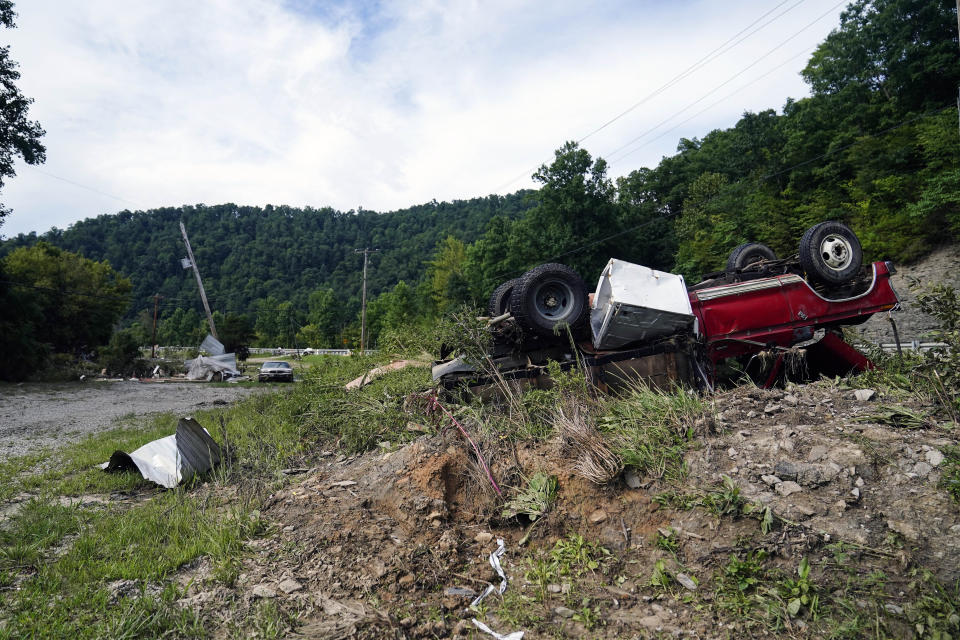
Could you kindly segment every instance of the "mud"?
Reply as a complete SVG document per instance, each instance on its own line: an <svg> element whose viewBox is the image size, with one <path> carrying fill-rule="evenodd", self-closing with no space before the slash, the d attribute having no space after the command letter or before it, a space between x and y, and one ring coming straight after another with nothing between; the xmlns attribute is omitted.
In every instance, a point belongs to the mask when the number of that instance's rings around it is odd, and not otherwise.
<svg viewBox="0 0 960 640"><path fill-rule="evenodd" d="M111 382L0 384L0 460L24 454L42 447L55 447L78 440L87 435L120 425L120 418L170 411L186 416L198 410L235 401L260 390L248 387L223 387L200 383L143 383L132 381Z"/></svg>

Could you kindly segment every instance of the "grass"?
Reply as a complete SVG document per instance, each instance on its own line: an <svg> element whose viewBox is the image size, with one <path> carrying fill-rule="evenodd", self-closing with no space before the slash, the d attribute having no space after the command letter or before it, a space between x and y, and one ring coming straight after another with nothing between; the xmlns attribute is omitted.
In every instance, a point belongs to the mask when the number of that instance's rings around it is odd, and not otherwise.
<svg viewBox="0 0 960 640"><path fill-rule="evenodd" d="M696 418L703 414L706 408L702 399L679 388L669 391L662 391L638 384L624 394L607 402L597 423L598 429L607 436L615 453L626 467L632 467L639 473L663 479L669 483L679 482L685 476L686 470L683 461L683 456L696 435L693 425Z"/></svg>
<svg viewBox="0 0 960 640"><path fill-rule="evenodd" d="M210 558L212 581L231 587L239 576L245 541L263 535L268 529L257 508L269 485L282 481L281 469L301 463L328 446L349 454L363 451L386 439L399 442L415 436L404 429L409 419L426 420L418 406L408 406L404 399L428 386L430 373L424 369L408 369L386 375L360 390L347 393L341 385L373 366L373 358L327 358L324 366L315 362L299 384L284 387L282 393L255 395L235 405L196 413L195 417L231 452L228 464L176 490L162 491L133 473L106 474L96 467L118 449L128 451L175 431L177 417L167 414L144 420L127 417L121 427L51 451L7 461L0 466L3 499L24 492L34 495L0 524L0 638L37 637L90 638L175 637L208 637L212 629L196 614L173 605L184 594L173 578L183 567L201 557ZM269 601L238 615L231 632L234 637L282 637L294 623ZM135 491L141 499L135 502L117 501L86 508L62 503L62 497ZM112 591L110 583L129 579L137 585L132 593Z"/></svg>

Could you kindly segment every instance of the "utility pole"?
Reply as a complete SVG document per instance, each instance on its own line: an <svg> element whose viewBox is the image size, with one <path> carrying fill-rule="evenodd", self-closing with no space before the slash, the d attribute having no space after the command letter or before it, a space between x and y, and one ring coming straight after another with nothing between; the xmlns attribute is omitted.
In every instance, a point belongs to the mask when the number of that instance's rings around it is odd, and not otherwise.
<svg viewBox="0 0 960 640"><path fill-rule="evenodd" d="M153 325L151 347L151 358L156 358L156 333L158 312L158 308L159 300L163 297L158 294L155 294L154 299L155 303L155 307L153 317Z"/></svg>
<svg viewBox="0 0 960 640"><path fill-rule="evenodd" d="M355 253L363 253L364 257L362 287L362 307L361 330L361 354L365 354L366 350L366 286L367 280L368 258L369 253L374 253L380 251L377 249L365 248L361 250L356 248Z"/></svg>
<svg viewBox="0 0 960 640"><path fill-rule="evenodd" d="M201 278L183 222L180 220L180 227L188 254L188 258L180 261L184 269L192 267L196 278L200 294L202 301L213 337L219 340L210 308L205 293Z"/></svg>

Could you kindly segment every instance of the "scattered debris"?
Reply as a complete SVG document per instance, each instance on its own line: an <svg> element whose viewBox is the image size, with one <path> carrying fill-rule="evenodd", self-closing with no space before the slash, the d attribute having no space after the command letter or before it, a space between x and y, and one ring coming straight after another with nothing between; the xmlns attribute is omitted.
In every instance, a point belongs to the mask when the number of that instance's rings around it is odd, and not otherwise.
<svg viewBox="0 0 960 640"><path fill-rule="evenodd" d="M186 377L190 380L204 380L211 381L218 377L223 380L242 375L237 368L235 353L210 356L199 356L195 359L184 361L187 372Z"/></svg>
<svg viewBox="0 0 960 640"><path fill-rule="evenodd" d="M501 578L501 582L498 591L502 595L506 590L508 582L501 565L500 559L505 553L505 544L503 539L497 538L498 548L489 554L489 563ZM488 584L486 590L472 601L469 607L473 607L481 602L497 588L492 584Z"/></svg>
<svg viewBox="0 0 960 640"><path fill-rule="evenodd" d="M122 451L115 451L109 461L99 466L107 472L138 470L144 478L167 488L173 488L197 474L207 472L221 461L221 448L203 426L190 417L179 419L175 434L148 443L129 454Z"/></svg>
<svg viewBox="0 0 960 640"><path fill-rule="evenodd" d="M390 364L375 368L361 376L347 383L344 388L349 391L361 388L372 381L388 372L399 370L409 367L425 367L430 366L429 362L414 360L402 360L391 362Z"/></svg>
<svg viewBox="0 0 960 640"><path fill-rule="evenodd" d="M519 631L504 635L496 632L492 630L486 625L473 617L472 621L477 628L499 640L521 640L524 636L524 631Z"/></svg>

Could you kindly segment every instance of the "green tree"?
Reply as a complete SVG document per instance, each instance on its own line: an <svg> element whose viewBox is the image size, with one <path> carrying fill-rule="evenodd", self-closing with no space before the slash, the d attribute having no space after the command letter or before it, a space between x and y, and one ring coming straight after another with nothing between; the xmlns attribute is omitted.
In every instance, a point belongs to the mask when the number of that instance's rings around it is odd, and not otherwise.
<svg viewBox="0 0 960 640"><path fill-rule="evenodd" d="M382 293L368 305L367 312L368 344L375 344L378 337L383 331L400 329L412 325L417 318L420 308L417 297L412 288L403 281L399 281L392 290Z"/></svg>
<svg viewBox="0 0 960 640"><path fill-rule="evenodd" d="M432 259L428 263L427 274L430 290L430 297L435 311L441 314L446 313L455 307L467 302L470 296L468 282L465 274L466 248L463 242L452 236L448 236L439 243Z"/></svg>
<svg viewBox="0 0 960 640"><path fill-rule="evenodd" d="M115 272L108 263L93 261L42 242L30 248L20 248L9 254L3 261L3 269L15 286L29 292L41 311L42 319L33 325L36 340L50 345L53 351L63 353L78 353L107 343L115 324L124 314L129 306L131 281Z"/></svg>
<svg viewBox="0 0 960 640"><path fill-rule="evenodd" d="M2 189L5 179L15 176L14 161L17 156L28 164L35 165L45 162L45 147L40 143L40 139L45 133L38 123L28 119L29 106L34 100L24 97L15 83L21 76L17 70L18 64L10 58L10 46L2 46L0 50L0 189ZM0 25L6 28L15 28L15 14L12 0L0 0ZM0 223L10 211L0 204Z"/></svg>
<svg viewBox="0 0 960 640"><path fill-rule="evenodd" d="M206 320L202 318L199 312L194 309L177 308L170 314L162 318L158 323L157 338L159 344L167 346L197 347L203 339L208 329Z"/></svg>

